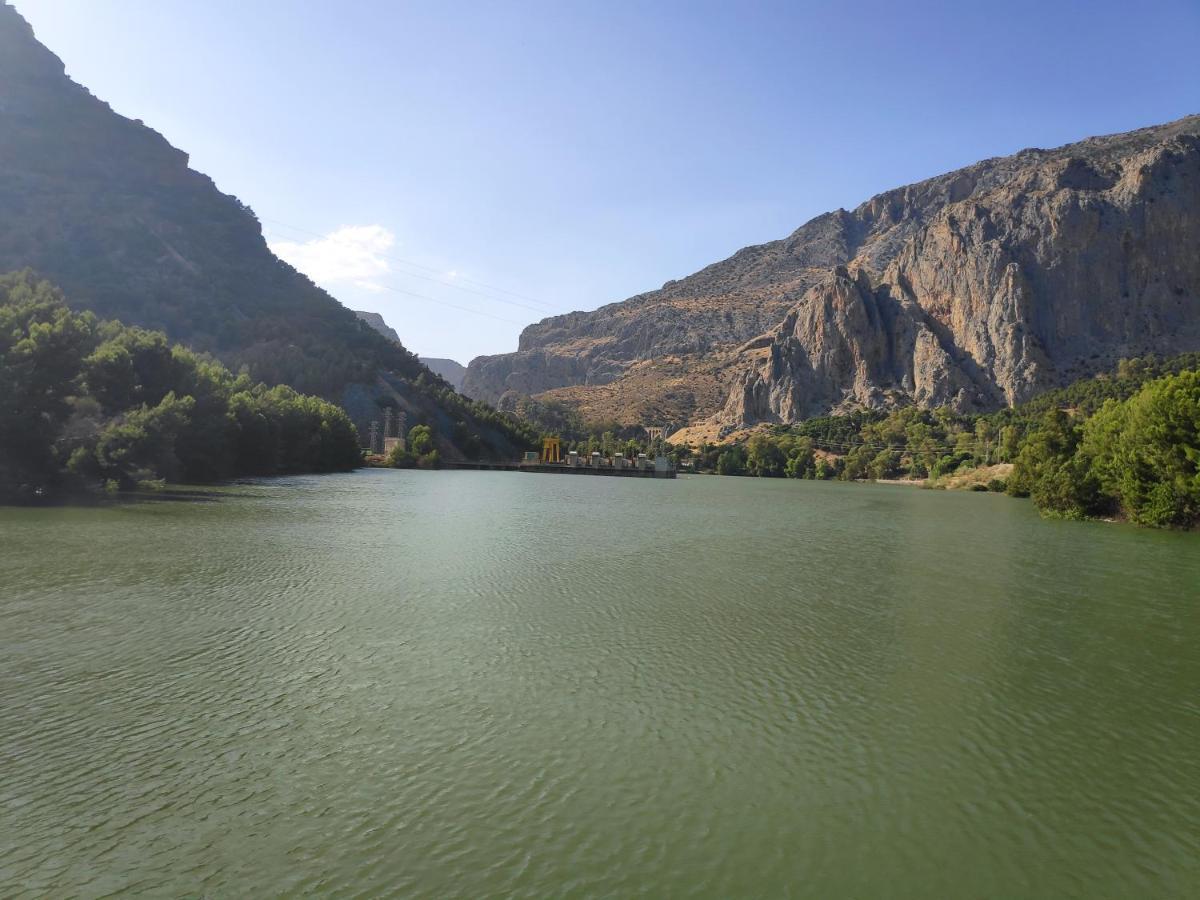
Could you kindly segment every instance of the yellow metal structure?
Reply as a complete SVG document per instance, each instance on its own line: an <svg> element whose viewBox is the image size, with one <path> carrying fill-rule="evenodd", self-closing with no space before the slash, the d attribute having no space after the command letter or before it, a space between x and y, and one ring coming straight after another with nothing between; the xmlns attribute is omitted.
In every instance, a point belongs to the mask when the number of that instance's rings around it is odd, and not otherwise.
<svg viewBox="0 0 1200 900"><path fill-rule="evenodd" d="M561 447L560 438L556 437L548 437L543 439L543 445L541 457L541 462L546 463L557 463L561 462Z"/></svg>

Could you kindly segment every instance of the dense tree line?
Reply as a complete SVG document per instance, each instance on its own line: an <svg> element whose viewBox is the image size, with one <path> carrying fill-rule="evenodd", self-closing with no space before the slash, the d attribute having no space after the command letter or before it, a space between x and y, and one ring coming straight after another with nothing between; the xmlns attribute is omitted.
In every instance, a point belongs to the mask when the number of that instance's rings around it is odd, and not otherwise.
<svg viewBox="0 0 1200 900"><path fill-rule="evenodd" d="M1021 446L1008 487L1011 494L1031 496L1042 512L1069 518L1120 516L1138 524L1161 527L1191 527L1200 524L1200 370L1190 370L1151 381L1127 400L1108 399L1091 417L1072 416L1060 409L1049 409Z"/></svg>
<svg viewBox="0 0 1200 900"><path fill-rule="evenodd" d="M945 408L930 410L908 407L887 411L859 411L847 416L827 416L756 433L743 443L702 446L692 461L697 470L732 475L852 480L902 478L931 480L999 463L1013 463L1012 477L978 484L981 489L1006 490L1015 496L1031 496L1043 514L1076 518L1120 516L1144 525L1190 527L1200 523L1200 354L1187 354L1168 359L1148 358L1123 360L1112 374L1085 379L1015 407L988 414L964 416Z"/></svg>
<svg viewBox="0 0 1200 900"><path fill-rule="evenodd" d="M255 382L245 373L234 375L217 362L171 342L161 333L98 320L93 314L72 312L57 289L27 273L0 276L0 495L12 498L106 484L110 489L129 489L149 479L205 483L235 476L347 470L362 459L356 430L339 406L283 386L271 387Z"/></svg>

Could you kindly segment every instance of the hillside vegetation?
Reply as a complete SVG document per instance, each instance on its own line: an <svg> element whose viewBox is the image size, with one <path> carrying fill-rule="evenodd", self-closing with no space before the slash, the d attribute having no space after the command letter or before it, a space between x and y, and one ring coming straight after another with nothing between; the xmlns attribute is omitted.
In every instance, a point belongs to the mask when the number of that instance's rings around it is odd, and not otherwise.
<svg viewBox="0 0 1200 900"><path fill-rule="evenodd" d="M189 157L144 123L123 117L66 76L62 61L37 41L29 26L7 2L0 4L0 272L30 268L62 288L75 309L161 332L199 352L212 354L233 371L245 370L254 381L284 385L340 403L362 429L388 405L406 411L410 424L428 424L446 457L512 457L536 440L527 428L485 406L461 398L397 341L380 335L312 281L270 253L254 211L189 166Z"/></svg>
<svg viewBox="0 0 1200 900"><path fill-rule="evenodd" d="M1200 522L1200 354L1192 353L1165 359L1150 357L1121 361L1114 373L1078 381L1018 406L988 414L964 415L944 407L933 410L908 407L889 412L861 411L850 415L819 417L754 433L745 442L701 447L692 460L697 469L722 474L770 477L925 480L932 486L960 482L977 489L1005 490L1015 496L1031 496L1043 514L1073 518L1118 516L1143 525L1193 527ZM1000 471L999 463L1012 473L1004 480L963 477L966 473Z"/></svg>
<svg viewBox="0 0 1200 900"><path fill-rule="evenodd" d="M165 335L69 310L59 290L27 273L0 276L0 499L30 499L98 486L127 491L146 481L212 482L236 476L348 470L361 463L357 432L341 407L283 386L268 387L243 374L236 376L218 362L168 341Z"/></svg>

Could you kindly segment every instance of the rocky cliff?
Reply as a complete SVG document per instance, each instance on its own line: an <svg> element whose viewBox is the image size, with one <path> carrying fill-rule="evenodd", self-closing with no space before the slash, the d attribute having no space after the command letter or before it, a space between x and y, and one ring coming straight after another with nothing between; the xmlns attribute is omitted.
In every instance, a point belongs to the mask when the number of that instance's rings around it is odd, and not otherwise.
<svg viewBox="0 0 1200 900"><path fill-rule="evenodd" d="M596 311L551 318L524 330L517 353L472 361L464 390L491 399L508 390L566 398L594 417L641 418L649 411L680 424L708 419L726 428L766 421L786 422L835 409L906 403L980 409L1018 402L1034 393L1110 366L1116 358L1148 352L1171 353L1200 347L1200 116L1049 150L1027 150L879 195L856 209L821 215L783 240L752 248L661 289ZM622 382L631 380L641 388L634 403Z"/></svg>

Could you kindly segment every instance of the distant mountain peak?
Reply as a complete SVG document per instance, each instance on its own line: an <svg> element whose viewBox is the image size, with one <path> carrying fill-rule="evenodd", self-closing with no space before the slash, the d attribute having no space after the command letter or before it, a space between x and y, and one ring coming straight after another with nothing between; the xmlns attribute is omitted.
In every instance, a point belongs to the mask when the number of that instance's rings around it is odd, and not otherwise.
<svg viewBox="0 0 1200 900"><path fill-rule="evenodd" d="M378 333L387 338L397 343L402 342L397 332L386 323L381 314L375 312L355 310L355 314L361 320Z"/></svg>
<svg viewBox="0 0 1200 900"><path fill-rule="evenodd" d="M427 357L421 356L420 361L436 374L440 376L453 386L456 391L462 392L463 383L467 370L465 366L453 359Z"/></svg>
<svg viewBox="0 0 1200 900"><path fill-rule="evenodd" d="M461 392L463 380L468 369L460 363L451 359L419 356L420 362L451 385L457 391ZM356 311L356 315L365 323L380 334L392 340L399 341L399 337L395 330L391 328L379 313L367 311Z"/></svg>

